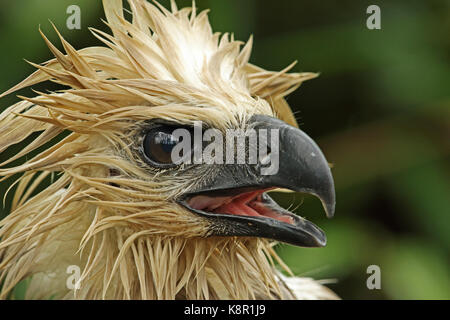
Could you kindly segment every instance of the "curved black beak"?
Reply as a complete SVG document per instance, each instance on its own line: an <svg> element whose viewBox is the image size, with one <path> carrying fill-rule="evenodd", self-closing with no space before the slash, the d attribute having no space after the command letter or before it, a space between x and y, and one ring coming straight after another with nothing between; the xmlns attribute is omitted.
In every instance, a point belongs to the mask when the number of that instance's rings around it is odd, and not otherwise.
<svg viewBox="0 0 450 320"><path fill-rule="evenodd" d="M328 217L333 217L335 210L335 192L333 179L329 165L318 145L307 135L302 131L289 125L278 119L261 115L252 116L247 126L257 132L267 132L266 147L268 151L265 156L259 157L257 164L219 165L213 177L190 193L184 196L180 203L189 209L208 218L212 219L214 227L213 235L246 236L252 236L268 238L306 247L323 246L327 243L325 234L314 224L287 211L277 206L266 194L262 195L261 205L265 205L266 209L281 216L292 216L292 223L285 223L278 220L234 214L230 215L204 211L191 208L188 200L199 195L205 195L209 197L233 197L256 190L269 190L275 188L283 188L311 194L317 196L321 201ZM259 140L258 151L263 147Z"/></svg>
<svg viewBox="0 0 450 320"><path fill-rule="evenodd" d="M266 175L263 180L263 184L286 188L294 191L308 193L317 196L321 201L328 217L333 218L335 210L335 193L334 182L328 162L317 144L305 133L301 130L291 126L280 120L270 117L257 115L252 118L251 122L258 131L258 129L279 130L279 168L275 175ZM272 148L271 152L278 152ZM272 154L272 157L277 156Z"/></svg>

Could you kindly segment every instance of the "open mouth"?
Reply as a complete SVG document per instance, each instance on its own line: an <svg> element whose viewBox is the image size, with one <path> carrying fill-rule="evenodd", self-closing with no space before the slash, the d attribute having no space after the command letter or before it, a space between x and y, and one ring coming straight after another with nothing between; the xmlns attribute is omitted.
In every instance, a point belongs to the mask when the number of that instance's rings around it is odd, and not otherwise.
<svg viewBox="0 0 450 320"><path fill-rule="evenodd" d="M244 192L235 196L227 196L217 197L205 195L193 196L188 202L189 207L196 210L211 213L218 214L265 218L278 220L278 221L294 225L294 220L291 216L281 212L273 210L273 208L268 207L267 196L266 192L271 190L261 190L259 191Z"/></svg>
<svg viewBox="0 0 450 320"><path fill-rule="evenodd" d="M257 190L252 190L248 188L235 189L206 192L188 196L179 203L189 210L195 213L211 219L216 223L221 220L225 236L253 236L272 239L306 247L321 247L326 245L326 237L323 231L311 222L279 206L267 193L276 188L269 188Z"/></svg>

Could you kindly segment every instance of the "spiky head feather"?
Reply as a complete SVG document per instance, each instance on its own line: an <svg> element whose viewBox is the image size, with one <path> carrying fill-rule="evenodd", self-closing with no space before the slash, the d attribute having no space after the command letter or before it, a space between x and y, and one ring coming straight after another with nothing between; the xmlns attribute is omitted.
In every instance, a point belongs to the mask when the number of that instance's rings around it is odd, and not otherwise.
<svg viewBox="0 0 450 320"><path fill-rule="evenodd" d="M208 222L169 201L208 176L206 172L193 174L187 168L171 174L152 171L135 153L141 128L148 120L156 118L186 124L199 120L219 129L240 127L254 114L277 116L295 126L295 120L284 98L304 81L316 77L313 73L287 74L292 65L280 72L268 72L249 63L252 39L245 45L227 34L212 33L206 11L197 14L195 7L178 10L173 1L171 12L159 5L142 0L129 0L133 18L131 23L123 17L122 0L105 0L103 4L112 35L93 29L92 33L107 46L76 50L59 34L65 54L41 34L55 58L42 64L33 64L37 71L3 95L46 81L64 85L66 89L48 94L38 93L34 98L25 98L0 114L0 152L36 133L40 134L13 157L0 165L0 175L5 179L22 174L17 181L11 214L0 222L0 281L4 282L0 297L4 299L20 280L31 278L27 298L38 298L123 299L200 299L297 298L274 269L272 259L277 257L268 241L259 239L229 238L208 238ZM80 289L72 291L67 288L67 266L79 266L81 270ZM331 293L304 279L302 283L304 297L332 297ZM7 167L10 163L62 136L59 141L19 166ZM55 172L59 177L38 195L32 193L41 182Z"/></svg>

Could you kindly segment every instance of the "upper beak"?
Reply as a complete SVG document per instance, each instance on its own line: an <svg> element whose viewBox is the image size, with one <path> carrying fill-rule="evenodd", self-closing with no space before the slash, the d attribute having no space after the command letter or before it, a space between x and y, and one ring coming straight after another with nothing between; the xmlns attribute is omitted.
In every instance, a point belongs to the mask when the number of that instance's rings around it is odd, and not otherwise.
<svg viewBox="0 0 450 320"><path fill-rule="evenodd" d="M270 133L275 129L279 136L278 147L271 147L271 158L279 157L277 170L270 174L260 174L265 165L259 163L255 165L225 165L204 190L217 191L241 188L268 188L275 187L289 189L293 191L308 193L317 196L321 201L328 217L333 218L335 210L335 193L334 182L330 167L325 157L317 144L305 133L299 129L293 127L278 119L261 115L254 115L247 125L257 130L266 130Z"/></svg>
<svg viewBox="0 0 450 320"><path fill-rule="evenodd" d="M290 189L294 191L308 193L317 196L321 201L328 217L333 218L335 210L335 193L334 182L330 167L326 159L318 145L305 133L299 129L291 126L280 120L265 116L257 115L252 118L251 121L256 129L262 128L279 130L279 168L277 173L273 175L264 176L264 184Z"/></svg>

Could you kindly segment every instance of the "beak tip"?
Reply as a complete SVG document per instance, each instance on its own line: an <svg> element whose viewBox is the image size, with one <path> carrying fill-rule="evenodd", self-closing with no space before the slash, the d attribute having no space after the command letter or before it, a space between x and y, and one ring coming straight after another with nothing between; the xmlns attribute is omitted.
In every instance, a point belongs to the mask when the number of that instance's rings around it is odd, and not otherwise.
<svg viewBox="0 0 450 320"><path fill-rule="evenodd" d="M325 208L326 214L329 219L331 219L334 217L335 213L336 202L336 198L334 190L334 185L332 189L333 190L332 194L333 196L331 201L329 201L325 204Z"/></svg>
<svg viewBox="0 0 450 320"><path fill-rule="evenodd" d="M330 192L327 193L326 196L321 197L319 196L328 219L332 219L334 217L335 213L336 199L335 200L334 186L328 189Z"/></svg>
<svg viewBox="0 0 450 320"><path fill-rule="evenodd" d="M331 206L327 206L325 210L326 210L326 214L328 219L330 219L334 218L335 212L335 206L334 204Z"/></svg>

